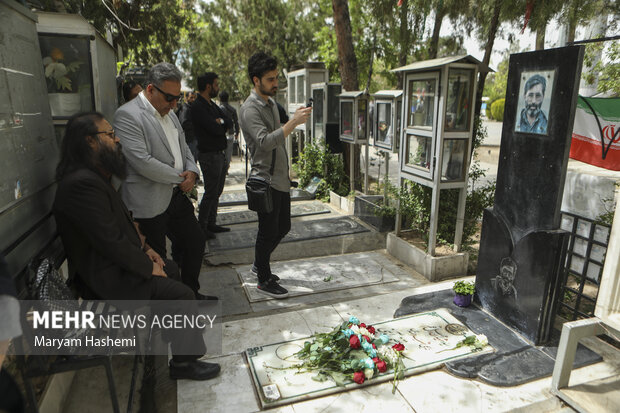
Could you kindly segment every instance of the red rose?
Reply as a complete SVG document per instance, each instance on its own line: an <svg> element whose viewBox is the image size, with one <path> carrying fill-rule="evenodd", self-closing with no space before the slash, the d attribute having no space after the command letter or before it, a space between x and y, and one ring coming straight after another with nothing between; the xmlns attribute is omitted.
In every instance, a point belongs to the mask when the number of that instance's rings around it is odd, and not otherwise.
<svg viewBox="0 0 620 413"><path fill-rule="evenodd" d="M372 359L375 364L379 362L381 360L377 357L375 357Z"/></svg>
<svg viewBox="0 0 620 413"><path fill-rule="evenodd" d="M349 339L350 347L354 349L358 349L361 347L361 343L357 335L351 335Z"/></svg>
<svg viewBox="0 0 620 413"><path fill-rule="evenodd" d="M363 335L363 338L368 342L370 342L371 341L369 337L365 335Z"/></svg>
<svg viewBox="0 0 620 413"><path fill-rule="evenodd" d="M359 323L359 327L362 328L366 328L366 324L365 323L361 323L360 325Z"/></svg>
<svg viewBox="0 0 620 413"><path fill-rule="evenodd" d="M399 343L396 344L391 347L396 351L400 351L399 352L404 350L405 348L403 344Z"/></svg>
<svg viewBox="0 0 620 413"><path fill-rule="evenodd" d="M361 384L364 382L365 378L364 372L362 371L358 371L354 373L353 378L354 382Z"/></svg>
<svg viewBox="0 0 620 413"><path fill-rule="evenodd" d="M372 326L368 326L367 329L369 333L374 334L375 334L376 331L374 327Z"/></svg>
<svg viewBox="0 0 620 413"><path fill-rule="evenodd" d="M375 349L377 348L375 344L374 343L370 343L372 344L372 348Z"/></svg>
<svg viewBox="0 0 620 413"><path fill-rule="evenodd" d="M377 362L375 362L375 364L379 372L383 373L384 372L387 370L387 366L385 362L386 361L380 360Z"/></svg>

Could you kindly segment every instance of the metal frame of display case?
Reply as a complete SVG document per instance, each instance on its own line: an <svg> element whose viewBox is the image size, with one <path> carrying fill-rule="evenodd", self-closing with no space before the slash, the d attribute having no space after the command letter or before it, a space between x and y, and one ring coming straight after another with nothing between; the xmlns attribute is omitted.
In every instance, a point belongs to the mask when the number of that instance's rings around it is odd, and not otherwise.
<svg viewBox="0 0 620 413"><path fill-rule="evenodd" d="M323 62L305 62L301 68L288 72L287 77L287 96L289 117L291 117L299 107L303 107L307 104L312 92L311 88L312 84L329 81L329 74ZM312 130L310 118L306 123L296 126L295 131L304 133L303 142L298 140L298 150L302 150L304 144L311 142L311 136ZM292 139L287 139L287 151L290 159L293 160Z"/></svg>
<svg viewBox="0 0 620 413"><path fill-rule="evenodd" d="M428 254L435 255L440 189L459 189L459 198L454 245L457 253L461 248L470 159L473 131L477 76L479 70L488 70L477 60L470 56L455 56L418 62L392 70L396 72L402 72L404 80L404 88L399 161L399 181L402 187L404 179L412 181L432 188L431 220L429 233ZM396 223L396 235L400 232L400 215ZM464 93L462 86L468 84L470 88Z"/></svg>
<svg viewBox="0 0 620 413"><path fill-rule="evenodd" d="M332 83L320 82L311 85L311 96L313 99L313 109L311 118L312 138L312 142L320 142L324 144L328 143L332 139L339 140L339 123L340 115L339 96L342 91L341 83ZM331 125L336 132L330 140L328 125ZM319 115L323 121L317 129L317 119ZM335 110L330 112L330 106Z"/></svg>
<svg viewBox="0 0 620 413"><path fill-rule="evenodd" d="M398 153L401 124L403 90L381 90L372 95L374 99L373 128L373 145L381 151L391 153ZM380 135L379 127L379 105L389 105L390 109L390 126L392 129L392 137L389 143L385 143L385 141L380 141L376 138Z"/></svg>
<svg viewBox="0 0 620 413"><path fill-rule="evenodd" d="M369 148L368 142L369 128L368 105L369 101L368 96L364 91L345 91L339 95L340 101L339 137L340 141L353 145L358 144L365 144L365 168L364 191L366 194L368 192ZM351 104L351 116L349 123L351 128L347 134L343 127L343 123L345 119L343 106L347 104ZM354 188L354 178L355 174L354 167L355 163L354 160L355 152L352 147L350 154L350 188ZM359 120L358 122L360 110L364 110L364 116L365 124L360 134ZM363 105L359 104L363 102L364 109L359 108Z"/></svg>
<svg viewBox="0 0 620 413"><path fill-rule="evenodd" d="M403 94L403 90L381 90L372 95L374 99L373 124L373 144L382 154L385 158L385 176L389 177L389 170L390 154L394 153L398 153L400 140ZM388 133L391 128L391 138L388 144L384 140L377 140L381 133L379 121L381 105L385 105L390 108ZM387 199L388 193L388 185L384 185L384 199Z"/></svg>
<svg viewBox="0 0 620 413"><path fill-rule="evenodd" d="M115 111L118 106L116 80L116 54L111 44L98 33L94 27L80 15L63 13L35 12L38 18L37 29L43 54L44 43L49 43L48 38L69 39L77 39L82 38L88 41L88 56L85 56L89 67L90 84L80 83L79 88L90 87L89 91L91 103L89 109L86 102L81 102L80 111L95 110L104 114L108 119L112 119ZM64 126L70 115L53 116L54 125ZM84 94L80 100L87 100L88 96Z"/></svg>

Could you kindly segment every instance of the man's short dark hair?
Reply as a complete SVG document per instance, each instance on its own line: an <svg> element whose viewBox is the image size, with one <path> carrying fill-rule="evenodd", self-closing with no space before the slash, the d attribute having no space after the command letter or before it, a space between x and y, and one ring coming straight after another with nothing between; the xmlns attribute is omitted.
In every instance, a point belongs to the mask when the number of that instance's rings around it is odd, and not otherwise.
<svg viewBox="0 0 620 413"><path fill-rule="evenodd" d="M178 68L174 65L166 62L162 62L155 65L150 69L147 76L147 80L146 84L152 84L156 86L160 87L164 81L172 81L180 83L182 79L182 74Z"/></svg>
<svg viewBox="0 0 620 413"><path fill-rule="evenodd" d="M254 84L253 79L254 77L258 77L260 79L268 72L277 69L277 61L274 57L267 54L263 52L258 52L251 56L248 62L248 73L251 83Z"/></svg>
<svg viewBox="0 0 620 413"><path fill-rule="evenodd" d="M226 103L229 101L229 96L228 92L224 91L223 91L219 94L220 100L221 102Z"/></svg>
<svg viewBox="0 0 620 413"><path fill-rule="evenodd" d="M542 91L543 95L545 94L546 86L546 81L544 77L538 74L535 74L528 79L524 87L524 94L527 94L527 91L538 84L542 84Z"/></svg>
<svg viewBox="0 0 620 413"><path fill-rule="evenodd" d="M197 78L197 86L199 91L202 92L205 90L207 85L213 85L214 81L220 77L214 72L207 72Z"/></svg>
<svg viewBox="0 0 620 413"><path fill-rule="evenodd" d="M129 79L123 83L122 91L125 102L129 102L130 96L132 89L139 84L132 79Z"/></svg>
<svg viewBox="0 0 620 413"><path fill-rule="evenodd" d="M81 167L86 167L90 169L94 169L94 152L87 138L89 136L96 136L98 131L96 123L104 119L104 116L98 112L83 112L74 115L70 118L66 126L65 133L61 146L60 161L57 167L56 174L57 179L59 180L69 173Z"/></svg>

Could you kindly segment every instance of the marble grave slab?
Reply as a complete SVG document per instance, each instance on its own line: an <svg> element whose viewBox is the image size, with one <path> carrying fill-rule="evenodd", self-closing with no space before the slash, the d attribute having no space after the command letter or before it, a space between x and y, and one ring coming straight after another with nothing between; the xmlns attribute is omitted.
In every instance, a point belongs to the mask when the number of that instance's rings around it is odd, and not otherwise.
<svg viewBox="0 0 620 413"><path fill-rule="evenodd" d="M350 381L343 387L339 387L331 380L320 382L311 379L315 372L298 373L297 369L291 367L300 362L294 356L310 338L307 338L247 349L245 353L253 382L263 408L268 408L353 389L368 385L384 382L393 378L393 371L388 371L378 375L360 385ZM468 346L454 349L455 345L465 337L474 333L450 314L446 309L440 309L373 324L377 330L390 336L391 341L399 341L405 345L404 356L405 376L411 375L438 368L445 362L467 357L473 354L485 354L493 351L493 347L487 346L480 352L473 353Z"/></svg>
<svg viewBox="0 0 620 413"><path fill-rule="evenodd" d="M219 206L229 206L242 205L247 204L247 194L244 189L244 191L238 191L222 193L219 199ZM291 197L291 201L307 200L311 200L314 198L311 194L304 190L294 188L290 190Z"/></svg>
<svg viewBox="0 0 620 413"><path fill-rule="evenodd" d="M253 222L257 222L258 218L256 212L249 210L244 210L242 211L236 211L224 213L218 213L217 218L217 225L229 225ZM323 202L317 201L299 204L295 203L291 205L291 217L296 217L329 213L331 211Z"/></svg>
<svg viewBox="0 0 620 413"><path fill-rule="evenodd" d="M302 260L287 261L274 263L271 267L273 272L281 278L280 284L289 290L289 297L346 289L355 287L399 281L395 274L404 272L381 253L375 252L363 252L351 254ZM258 292L256 288L256 275L251 273L251 265L237 268L237 272L250 302L272 300L272 298Z"/></svg>
<svg viewBox="0 0 620 413"><path fill-rule="evenodd" d="M352 218L344 216L345 217L330 218L315 220L293 222L291 229L281 243L337 236L371 231ZM247 248L254 247L256 240L257 228L249 228L245 229L235 229L229 232L219 233L216 238L208 241L209 248L210 252Z"/></svg>

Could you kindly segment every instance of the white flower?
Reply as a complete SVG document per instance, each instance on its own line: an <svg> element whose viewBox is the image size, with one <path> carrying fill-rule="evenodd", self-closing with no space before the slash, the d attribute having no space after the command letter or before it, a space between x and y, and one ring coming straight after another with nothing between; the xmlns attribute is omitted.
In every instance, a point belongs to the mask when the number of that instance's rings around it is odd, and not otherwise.
<svg viewBox="0 0 620 413"><path fill-rule="evenodd" d="M366 328L362 327L363 328L359 328L359 332L361 335L365 335L369 337L372 341L374 338L374 334L370 333Z"/></svg>
<svg viewBox="0 0 620 413"><path fill-rule="evenodd" d="M365 369L364 370L364 374L366 379L370 379L372 378L374 373L374 369L371 369L367 368Z"/></svg>
<svg viewBox="0 0 620 413"><path fill-rule="evenodd" d="M395 350L388 346L381 346L379 349L380 358L388 361L392 364L390 365L395 365L398 359L398 354Z"/></svg>
<svg viewBox="0 0 620 413"><path fill-rule="evenodd" d="M360 329L358 325L353 325L349 328L356 334L360 334Z"/></svg>
<svg viewBox="0 0 620 413"><path fill-rule="evenodd" d="M45 76L49 78L50 77L54 77L52 78L56 79L60 78L68 73L67 69L65 65L61 63L55 62L50 62L45 68Z"/></svg>
<svg viewBox="0 0 620 413"><path fill-rule="evenodd" d="M488 345L488 341L487 337L483 334L479 334L481 335L476 335L476 339L481 345L483 347L487 345Z"/></svg>

